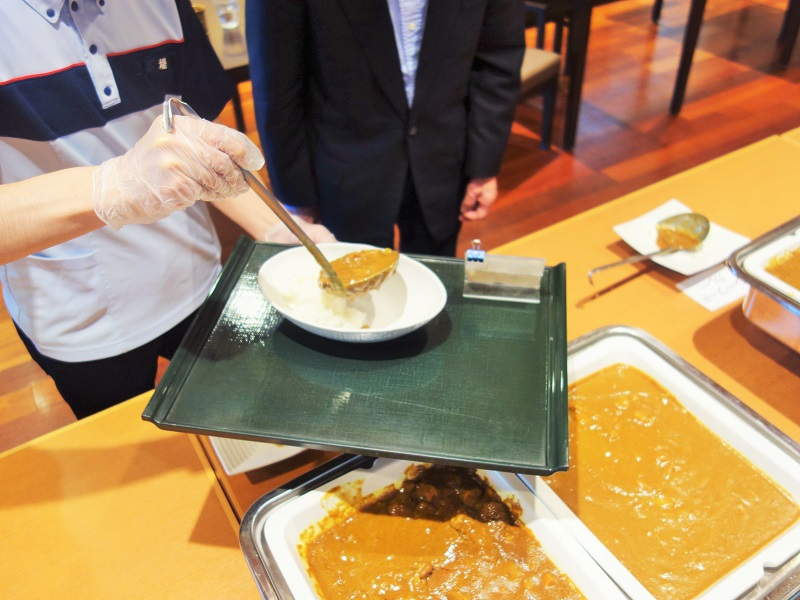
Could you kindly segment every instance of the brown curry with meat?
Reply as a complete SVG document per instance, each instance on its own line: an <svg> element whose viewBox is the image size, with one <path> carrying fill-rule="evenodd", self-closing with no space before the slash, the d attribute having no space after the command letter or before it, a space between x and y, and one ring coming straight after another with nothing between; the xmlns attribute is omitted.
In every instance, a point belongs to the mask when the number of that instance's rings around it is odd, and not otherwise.
<svg viewBox="0 0 800 600"><path fill-rule="evenodd" d="M519 508L506 504L491 486L471 470L444 466L430 466L408 476L399 487L392 486L348 515L332 515L320 526L307 531L300 549L321 598L331 600L364 598L480 600L485 599L509 600L534 598L564 600L584 598L571 581L549 559L531 531L518 521ZM335 489L330 493L341 494L343 490Z"/></svg>

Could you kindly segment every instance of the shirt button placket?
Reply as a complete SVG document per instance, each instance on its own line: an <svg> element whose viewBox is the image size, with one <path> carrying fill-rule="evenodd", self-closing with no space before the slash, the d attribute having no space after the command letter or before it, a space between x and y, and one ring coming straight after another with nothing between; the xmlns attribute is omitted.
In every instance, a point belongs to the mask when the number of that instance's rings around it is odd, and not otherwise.
<svg viewBox="0 0 800 600"><path fill-rule="evenodd" d="M74 15L73 19L84 45L86 56L86 66L89 71L101 104L105 108L118 104L120 101L114 76L104 50L99 44L93 43L85 37L86 33L89 38L94 37L92 24L93 18L91 9L97 6L103 6L104 1L93 0L93 6L90 6L87 13L85 9L89 5L81 4L81 0L70 0L70 7ZM104 12L96 8L97 13L94 18L103 18Z"/></svg>

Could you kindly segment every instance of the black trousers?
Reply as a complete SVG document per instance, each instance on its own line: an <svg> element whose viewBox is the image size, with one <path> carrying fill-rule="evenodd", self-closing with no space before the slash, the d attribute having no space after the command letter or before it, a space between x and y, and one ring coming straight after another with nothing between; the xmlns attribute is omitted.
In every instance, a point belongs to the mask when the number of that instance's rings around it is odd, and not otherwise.
<svg viewBox="0 0 800 600"><path fill-rule="evenodd" d="M53 379L58 390L77 418L81 419L145 392L154 389L159 357L171 359L194 318L194 313L172 329L143 346L114 357L86 362L64 362L42 355L31 340L17 327L20 337L34 361Z"/></svg>
<svg viewBox="0 0 800 600"><path fill-rule="evenodd" d="M444 240L435 240L428 232L419 204L411 174L407 177L404 195L397 221L400 236L400 245L399 250L403 253L407 253L451 257L455 256L461 223L452 236ZM394 247L394 239L386 239L374 246Z"/></svg>

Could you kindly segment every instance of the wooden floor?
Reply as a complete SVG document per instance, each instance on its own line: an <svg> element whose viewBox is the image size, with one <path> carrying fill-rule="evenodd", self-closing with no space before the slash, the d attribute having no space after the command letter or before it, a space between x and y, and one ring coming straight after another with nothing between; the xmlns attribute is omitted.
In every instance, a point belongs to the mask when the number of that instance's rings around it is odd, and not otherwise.
<svg viewBox="0 0 800 600"><path fill-rule="evenodd" d="M788 68L778 68L776 40L787 1L717 0L708 4L682 113L674 118L668 112L688 8L688 0L667 0L658 26L650 22L650 0L620 0L594 10L577 145L571 154L556 148L549 152L538 150L540 117L538 98L520 103L500 177L501 195L488 220L465 225L458 248L462 253L476 237L484 244L489 249L773 134L800 127L800 48L796 49ZM32 363L16 335L6 310L0 305L0 452L75 419L48 378ZM222 217L216 219L225 257L242 231ZM249 86L241 85L248 134L257 141ZM559 140L567 78L563 78L554 139ZM233 111L229 105L219 121L233 125Z"/></svg>

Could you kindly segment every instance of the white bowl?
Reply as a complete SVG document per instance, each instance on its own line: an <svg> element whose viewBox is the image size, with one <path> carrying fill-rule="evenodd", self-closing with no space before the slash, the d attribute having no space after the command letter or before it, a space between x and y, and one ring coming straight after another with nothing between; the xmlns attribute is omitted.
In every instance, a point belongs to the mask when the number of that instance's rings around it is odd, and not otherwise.
<svg viewBox="0 0 800 600"><path fill-rule="evenodd" d="M298 246L280 252L266 261L259 270L258 281L260 289L269 302L287 319L302 329L332 340L362 343L390 340L414 331L432 320L444 308L447 298L446 290L438 276L427 267L419 262L401 254L396 272L387 278L379 289L350 300L339 299L320 289L316 283L320 268L305 246ZM364 321L364 326L333 325L324 319L326 311L322 301L345 304L357 311ZM362 244L335 243L319 245L321 252L330 262L348 253L375 247ZM303 286L300 292L304 296L305 307L299 307L299 302L292 300L298 293L298 286ZM315 313L308 308L319 309Z"/></svg>

